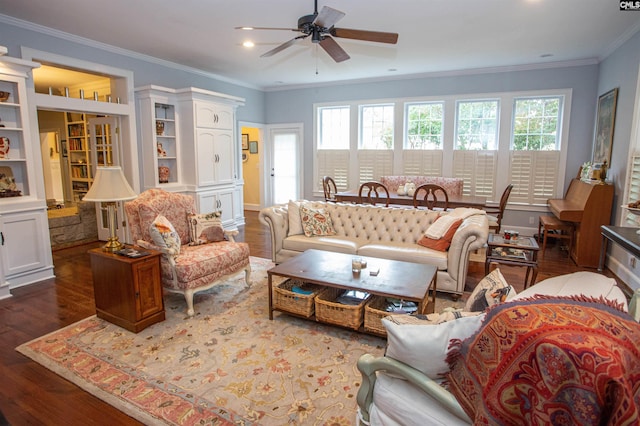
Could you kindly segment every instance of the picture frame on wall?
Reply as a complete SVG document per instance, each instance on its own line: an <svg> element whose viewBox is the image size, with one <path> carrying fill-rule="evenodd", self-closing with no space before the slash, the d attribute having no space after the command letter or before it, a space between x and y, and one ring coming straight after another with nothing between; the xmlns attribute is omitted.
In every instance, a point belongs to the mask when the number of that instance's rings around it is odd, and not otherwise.
<svg viewBox="0 0 640 426"><path fill-rule="evenodd" d="M258 142L256 141L250 141L249 144L249 151L251 154L255 154L258 153Z"/></svg>
<svg viewBox="0 0 640 426"><path fill-rule="evenodd" d="M248 150L249 148L249 134L242 134L242 150Z"/></svg>
<svg viewBox="0 0 640 426"><path fill-rule="evenodd" d="M598 97L596 124L596 129L594 139L594 144L592 160L592 164L601 164L606 161L609 166L611 165L611 154L614 131L616 108L618 93L618 88L614 88Z"/></svg>

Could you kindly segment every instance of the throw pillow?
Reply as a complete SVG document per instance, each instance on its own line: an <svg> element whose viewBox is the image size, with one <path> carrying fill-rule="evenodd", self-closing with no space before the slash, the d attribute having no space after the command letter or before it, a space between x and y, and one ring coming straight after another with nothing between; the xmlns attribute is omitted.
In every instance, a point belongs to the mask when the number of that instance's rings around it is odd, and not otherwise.
<svg viewBox="0 0 640 426"><path fill-rule="evenodd" d="M189 232L190 240L189 245L194 246L213 242L217 242L225 240L224 230L221 221L221 211L204 214L187 214L187 218L189 225Z"/></svg>
<svg viewBox="0 0 640 426"><path fill-rule="evenodd" d="M637 424L640 420L640 406L636 403L640 397L640 354L635 343L640 341L640 326L627 314L602 299L591 299L578 296L574 298L543 297L498 305L488 311L478 332L463 342L455 342L449 353L450 371L447 378L450 390L474 424Z"/></svg>
<svg viewBox="0 0 640 426"><path fill-rule="evenodd" d="M302 201L296 201L290 200L288 204L288 215L289 229L288 234L289 236L296 235L300 235L304 233L301 220L300 213L300 205L302 205L306 202Z"/></svg>
<svg viewBox="0 0 640 426"><path fill-rule="evenodd" d="M462 219L456 219L452 221L449 220L448 216L441 216L431 225L430 229L437 223L444 219L448 219L445 221L449 224L446 231L440 238L435 239L428 236L427 234L429 230L421 238L417 243L422 246L439 251L447 251L451 244L454 234L462 223Z"/></svg>
<svg viewBox="0 0 640 426"><path fill-rule="evenodd" d="M323 210L325 209L316 209L300 205L300 213L302 225L305 236L309 237L314 236L322 236L335 235L335 233L330 215Z"/></svg>
<svg viewBox="0 0 640 426"><path fill-rule="evenodd" d="M419 370L432 379L438 379L449 371L446 360L450 339L465 339L477 331L484 317L483 312L438 324L426 320L423 324L403 324L409 315L394 315L383 318L382 322L387 332L387 344L386 355L409 365Z"/></svg>
<svg viewBox="0 0 640 426"><path fill-rule="evenodd" d="M477 284L465 305L464 311L473 312L480 311L484 311L487 307L495 305L504 301L513 288L508 284L498 268L495 268L491 273L486 276Z"/></svg>
<svg viewBox="0 0 640 426"><path fill-rule="evenodd" d="M180 254L180 246L181 244L179 236L172 224L162 215L158 215L154 220L150 226L149 231L154 244L163 249L167 250L170 255L177 256Z"/></svg>

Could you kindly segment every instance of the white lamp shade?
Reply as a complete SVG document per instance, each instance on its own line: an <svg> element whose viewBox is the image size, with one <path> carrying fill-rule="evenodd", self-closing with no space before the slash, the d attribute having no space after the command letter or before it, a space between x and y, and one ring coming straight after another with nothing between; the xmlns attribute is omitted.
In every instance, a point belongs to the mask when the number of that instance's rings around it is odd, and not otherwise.
<svg viewBox="0 0 640 426"><path fill-rule="evenodd" d="M121 167L117 166L109 167L98 167L94 181L91 187L84 197L84 201L102 202L131 200L137 197L137 195L128 183L122 171Z"/></svg>

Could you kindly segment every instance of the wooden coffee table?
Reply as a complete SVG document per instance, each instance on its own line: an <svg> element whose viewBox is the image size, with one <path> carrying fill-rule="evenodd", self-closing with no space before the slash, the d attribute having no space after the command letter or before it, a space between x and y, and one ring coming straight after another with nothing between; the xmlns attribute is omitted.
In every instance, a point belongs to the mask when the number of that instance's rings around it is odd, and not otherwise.
<svg viewBox="0 0 640 426"><path fill-rule="evenodd" d="M436 297L437 267L430 265L324 251L311 249L268 270L269 312L269 319L272 320L274 310L290 313L285 310L274 308L273 303L273 275L277 276L301 280L305 282L336 288L364 291L374 295L397 298L418 303L418 313L425 314L429 305L429 312L434 312ZM367 266L358 274L352 272L351 262L353 257L360 257L367 262ZM380 268L377 276L370 275L370 270ZM432 293L432 303L429 303L428 292L430 288Z"/></svg>

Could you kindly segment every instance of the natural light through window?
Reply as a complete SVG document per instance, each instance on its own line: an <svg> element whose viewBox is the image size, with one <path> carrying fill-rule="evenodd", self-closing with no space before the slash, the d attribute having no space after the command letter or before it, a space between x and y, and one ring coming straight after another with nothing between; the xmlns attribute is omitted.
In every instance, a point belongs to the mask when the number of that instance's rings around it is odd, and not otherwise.
<svg viewBox="0 0 640 426"><path fill-rule="evenodd" d="M458 150L495 150L497 147L498 110L499 104L497 100L480 100L478 101L459 101L457 104L456 141L455 148Z"/></svg>
<svg viewBox="0 0 640 426"><path fill-rule="evenodd" d="M523 98L515 99L512 150L556 150L558 146L558 132L559 114L562 100L558 97L550 97L546 98Z"/></svg>
<svg viewBox="0 0 640 426"><path fill-rule="evenodd" d="M350 108L347 106L339 106L337 107L326 107L318 109L318 122L320 122L318 140L318 149L349 149L349 136Z"/></svg>
<svg viewBox="0 0 640 426"><path fill-rule="evenodd" d="M444 102L432 102L430 103L413 103L407 104L406 115L406 131L405 149L442 149L443 133L443 122Z"/></svg>
<svg viewBox="0 0 640 426"><path fill-rule="evenodd" d="M361 107L361 116L360 120L361 126L361 130L360 149L393 149L394 113L394 104L386 104L384 105L367 105Z"/></svg>

